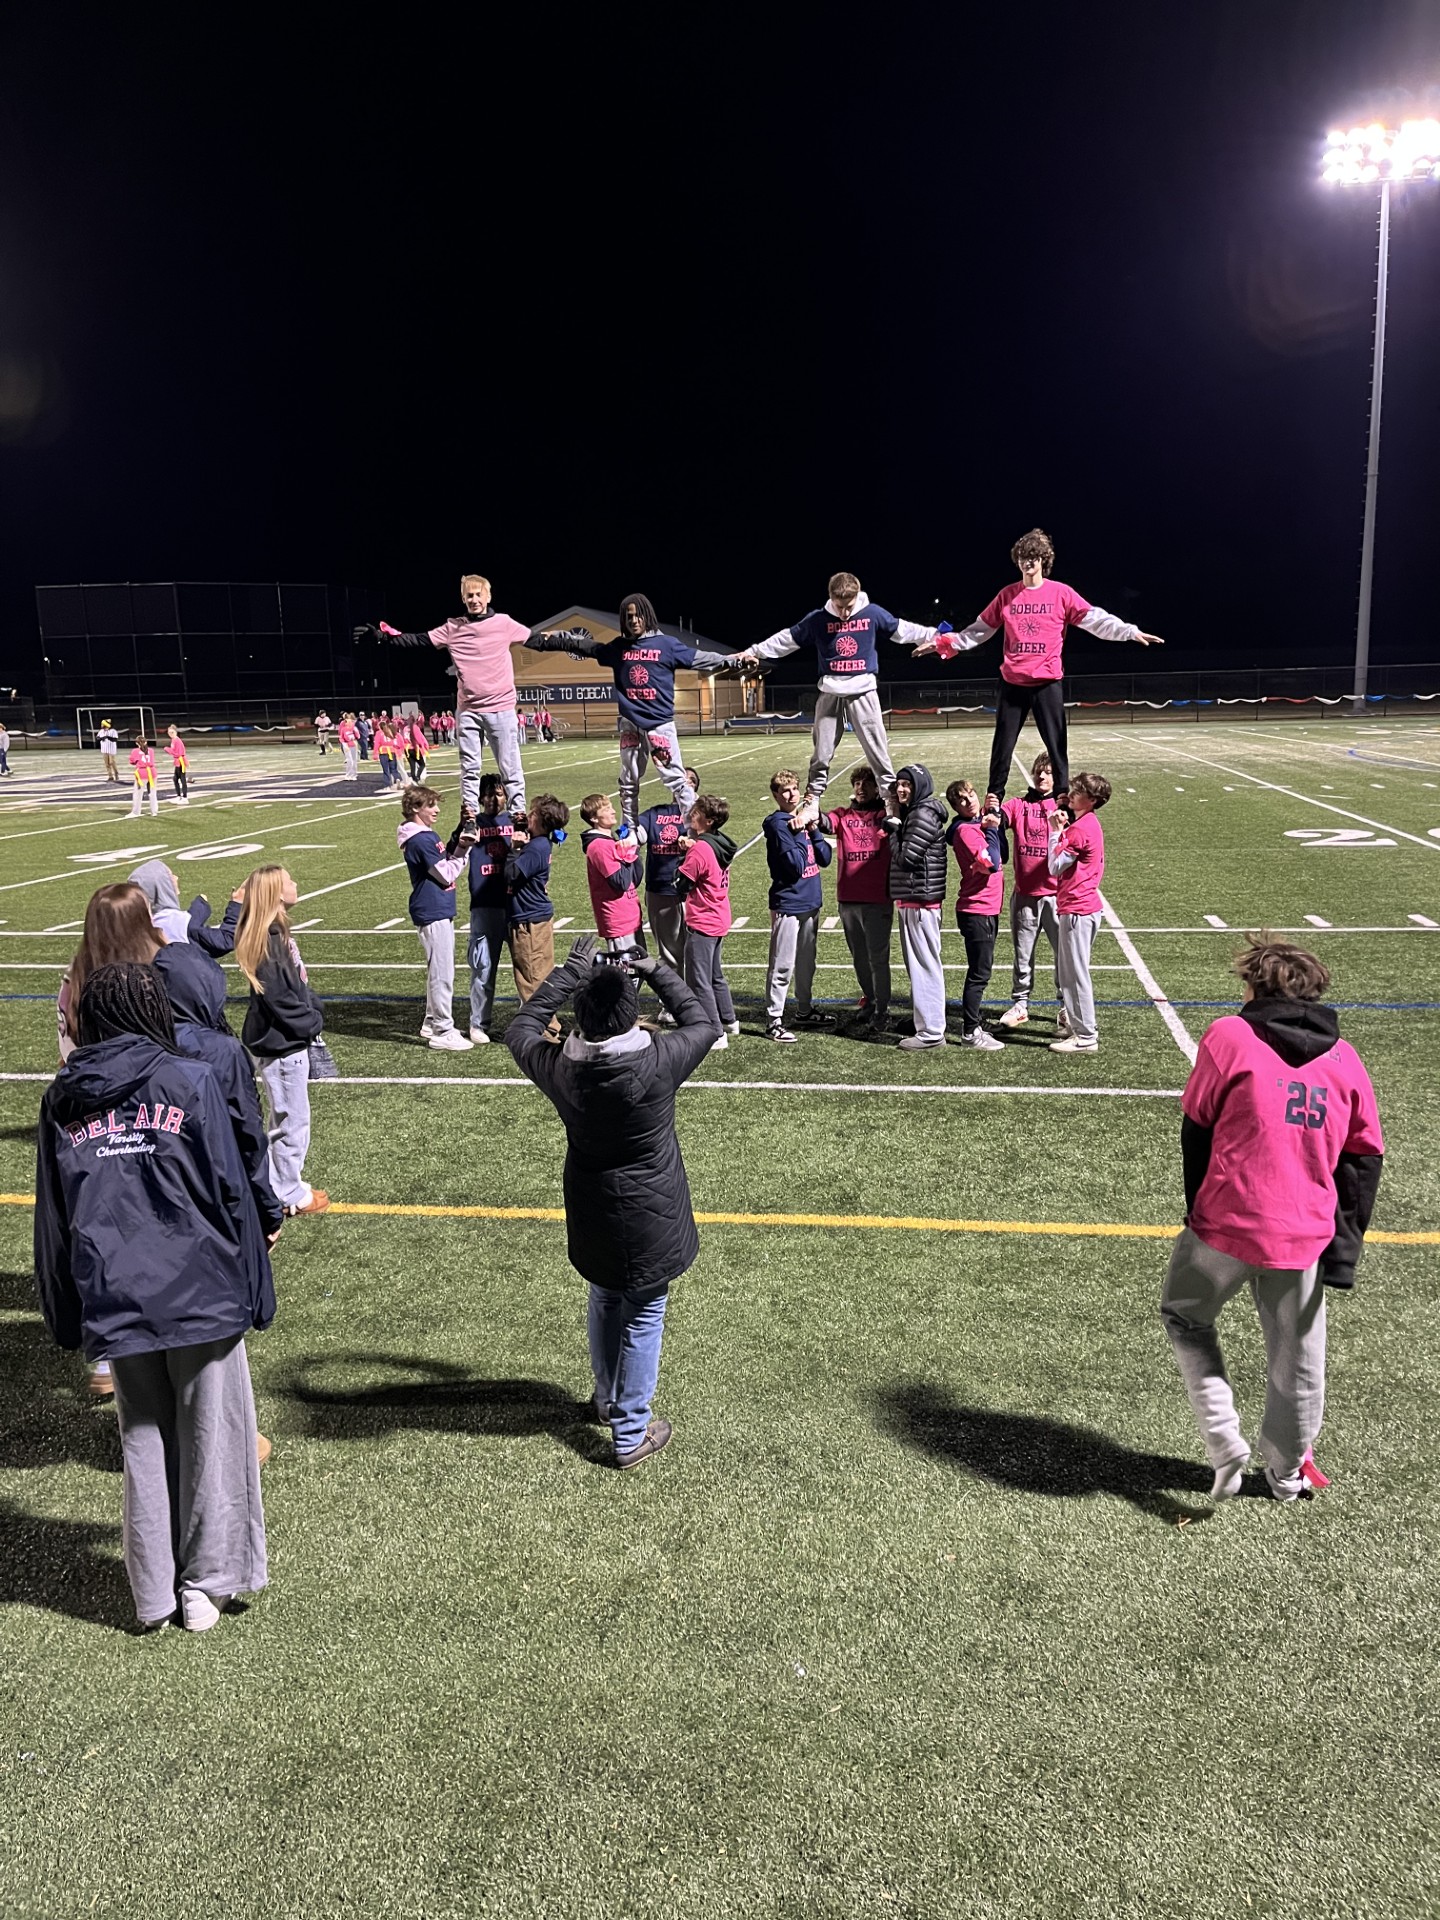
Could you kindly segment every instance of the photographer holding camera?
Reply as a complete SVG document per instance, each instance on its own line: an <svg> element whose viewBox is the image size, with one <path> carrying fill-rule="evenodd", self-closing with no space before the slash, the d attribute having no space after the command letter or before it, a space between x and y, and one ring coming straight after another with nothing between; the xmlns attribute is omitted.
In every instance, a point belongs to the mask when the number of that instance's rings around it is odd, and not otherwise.
<svg viewBox="0 0 1440 1920"><path fill-rule="evenodd" d="M719 1029L677 974L652 957L628 951L619 964L598 964L600 941L588 933L575 940L566 963L547 978L512 1019L505 1037L519 1068L550 1099L565 1125L568 1146L563 1175L568 1258L590 1287L588 1325L596 1420L612 1429L617 1467L631 1468L664 1448L671 1438L671 1423L651 1417L669 1284L692 1265L700 1250L688 1184L675 1127L675 1094L718 1038ZM637 978L648 982L676 1023L673 1031L654 1035L640 1026ZM547 1022L572 995L575 1027L560 1048L546 1043Z"/></svg>

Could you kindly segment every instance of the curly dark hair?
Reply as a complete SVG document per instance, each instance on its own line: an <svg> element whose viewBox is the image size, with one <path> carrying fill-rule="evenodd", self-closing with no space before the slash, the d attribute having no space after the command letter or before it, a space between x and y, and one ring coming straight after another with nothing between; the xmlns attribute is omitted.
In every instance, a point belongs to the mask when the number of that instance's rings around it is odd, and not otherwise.
<svg viewBox="0 0 1440 1920"><path fill-rule="evenodd" d="M1318 958L1304 949L1261 932L1247 935L1247 947L1236 956L1231 970L1251 988L1256 999L1278 997L1306 1001L1320 1000L1330 983L1330 972Z"/></svg>
<svg viewBox="0 0 1440 1920"><path fill-rule="evenodd" d="M1049 536L1040 528L1032 528L1015 543L1011 550L1012 561L1018 568L1025 560L1038 558L1042 563L1042 575L1048 579L1052 574L1055 557L1054 548Z"/></svg>
<svg viewBox="0 0 1440 1920"><path fill-rule="evenodd" d="M641 622L643 632L651 632L658 628L658 619L653 605L648 596L641 594L628 594L621 599L620 607L622 634L624 617L627 609L633 606Z"/></svg>
<svg viewBox="0 0 1440 1920"><path fill-rule="evenodd" d="M1105 805L1112 796L1112 785L1102 774L1081 771L1071 775L1070 782L1070 790L1078 790L1088 796L1097 810Z"/></svg>
<svg viewBox="0 0 1440 1920"><path fill-rule="evenodd" d="M568 824L570 813L568 805L552 794L546 793L538 796L532 804L532 811L542 833L549 834L564 828Z"/></svg>
<svg viewBox="0 0 1440 1920"><path fill-rule="evenodd" d="M695 806L706 816L712 830L717 830L724 827L730 816L730 804L727 797L710 793L702 793L696 796Z"/></svg>

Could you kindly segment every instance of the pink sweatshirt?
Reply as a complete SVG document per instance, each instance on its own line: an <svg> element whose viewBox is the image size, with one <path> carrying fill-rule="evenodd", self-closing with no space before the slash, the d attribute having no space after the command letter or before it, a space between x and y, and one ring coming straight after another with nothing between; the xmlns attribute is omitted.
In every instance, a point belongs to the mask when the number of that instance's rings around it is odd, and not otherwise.
<svg viewBox="0 0 1440 1920"><path fill-rule="evenodd" d="M182 739L177 736L167 739L165 749L171 757L174 764L178 766L187 764L188 757L185 745Z"/></svg>
<svg viewBox="0 0 1440 1920"><path fill-rule="evenodd" d="M153 784L155 777L155 759L153 750L134 748L129 755L129 762L134 772L134 778L137 784Z"/></svg>
<svg viewBox="0 0 1440 1920"><path fill-rule="evenodd" d="M1003 868L991 866L985 830L977 821L958 821L954 829L951 844L959 870L960 879L956 902L957 919L960 914L999 915L1003 899Z"/></svg>
<svg viewBox="0 0 1440 1920"><path fill-rule="evenodd" d="M701 935L722 936L729 931L733 919L730 901L730 869L721 866L712 847L702 838L686 853L678 872L695 883L684 899L684 916L687 927Z"/></svg>
<svg viewBox="0 0 1440 1920"><path fill-rule="evenodd" d="M1349 1044L1340 1039L1322 1055L1292 1069L1246 1019L1232 1015L1217 1019L1204 1034L1182 1101L1183 1112L1198 1125L1213 1129L1211 1159L1190 1215L1190 1227L1205 1244L1254 1266L1303 1270L1320 1257L1335 1233L1337 1197L1334 1176L1340 1153L1380 1154L1383 1143L1373 1088L1362 1062Z"/></svg>
<svg viewBox="0 0 1440 1920"><path fill-rule="evenodd" d="M845 806L828 811L828 829L837 839L837 899L839 903L888 904L889 898L890 842L881 829L885 809Z"/></svg>
<svg viewBox="0 0 1440 1920"><path fill-rule="evenodd" d="M602 831L584 835L587 883L598 932L607 939L634 934L642 924L642 912L638 894L633 885L617 892L610 878L624 867L633 867L637 854L637 845L633 838L620 842Z"/></svg>
<svg viewBox="0 0 1440 1920"><path fill-rule="evenodd" d="M1059 851L1075 854L1075 860L1058 879L1056 906L1058 912L1081 915L1101 912L1100 884L1105 868L1104 837L1096 814L1092 812L1077 819L1059 836Z"/></svg>
<svg viewBox="0 0 1440 1920"><path fill-rule="evenodd" d="M491 612L482 618L454 617L428 634L433 646L449 650L455 663L460 694L458 711L483 713L515 708L516 694L511 648L525 643L531 630L502 613Z"/></svg>
<svg viewBox="0 0 1440 1920"><path fill-rule="evenodd" d="M1005 800L1001 810L1008 824L1011 838L1014 893L1030 898L1054 897L1059 883L1048 871L1049 818L1057 805L1052 795L1038 800L1016 797Z"/></svg>

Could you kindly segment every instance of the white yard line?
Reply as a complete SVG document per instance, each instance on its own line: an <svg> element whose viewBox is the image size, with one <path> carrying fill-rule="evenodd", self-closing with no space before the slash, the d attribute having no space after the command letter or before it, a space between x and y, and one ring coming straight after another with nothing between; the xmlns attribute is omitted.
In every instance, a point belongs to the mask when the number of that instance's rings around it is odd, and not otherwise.
<svg viewBox="0 0 1440 1920"><path fill-rule="evenodd" d="M1436 923L1418 915L1411 915L1412 924L1337 926L1326 929L1336 935L1421 934L1438 929ZM369 928L315 928L311 937L369 938L378 935L389 937L407 937L411 929L407 920L397 920ZM1211 936L1224 932L1233 937L1237 929L1200 925L1126 926L1130 936L1162 935L1174 937ZM0 920L0 938L39 939L49 937L43 930L6 929L5 923ZM751 937L769 938L769 926L733 927L731 932ZM1301 925L1268 926L1268 931L1278 934L1310 932L1311 928ZM955 927L941 927L942 936L956 940L963 938ZM1002 926L998 937L1002 944L1009 939L1008 927ZM1114 931L1103 925L1098 932L1108 935ZM1105 970L1104 964L1098 963L1091 970ZM575 929L581 931L597 932L594 927ZM570 925L570 916L562 916L565 925ZM563 921L555 921L557 931Z"/></svg>
<svg viewBox="0 0 1440 1920"><path fill-rule="evenodd" d="M405 864L403 860L378 869L298 895L298 902L304 902L395 871L403 870Z"/></svg>
<svg viewBox="0 0 1440 1920"><path fill-rule="evenodd" d="M683 1092L780 1092L865 1093L938 1096L979 1096L1140 1098L1178 1100L1183 1089L1044 1085L929 1085L877 1083L790 1082L694 1080L684 1083ZM337 1079L311 1082L312 1088L343 1086L534 1089L531 1082L518 1076L342 1076ZM0 1073L0 1083L49 1083L55 1076L49 1073Z"/></svg>
<svg viewBox="0 0 1440 1920"><path fill-rule="evenodd" d="M1193 1066L1199 1048L1144 962L1129 933L1103 893L1099 896L1103 915L1145 993L1156 1007L1177 1045Z"/></svg>

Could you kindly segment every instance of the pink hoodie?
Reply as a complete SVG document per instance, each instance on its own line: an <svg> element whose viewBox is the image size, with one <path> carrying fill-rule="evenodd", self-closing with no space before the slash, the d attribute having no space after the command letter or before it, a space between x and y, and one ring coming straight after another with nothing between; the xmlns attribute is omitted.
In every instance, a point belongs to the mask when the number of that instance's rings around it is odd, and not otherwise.
<svg viewBox="0 0 1440 1920"><path fill-rule="evenodd" d="M728 866L722 867L712 847L700 838L684 857L678 872L694 883L684 900L684 916L687 927L700 935L722 936L729 931L733 918L729 895L730 873Z"/></svg>

